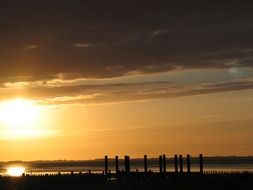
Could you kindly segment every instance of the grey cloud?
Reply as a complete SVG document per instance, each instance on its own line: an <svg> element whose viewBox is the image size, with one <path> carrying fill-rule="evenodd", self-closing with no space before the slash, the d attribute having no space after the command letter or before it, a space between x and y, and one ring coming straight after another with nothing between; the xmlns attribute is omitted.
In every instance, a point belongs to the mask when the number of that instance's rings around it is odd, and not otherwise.
<svg viewBox="0 0 253 190"><path fill-rule="evenodd" d="M36 49L38 46L34 44L30 45L29 45L25 47L25 50L29 50Z"/></svg>
<svg viewBox="0 0 253 190"><path fill-rule="evenodd" d="M253 49L253 27L252 23L253 19L252 9L253 5L252 1L174 1L152 0L126 1L116 0L100 1L96 0L90 1L74 0L76 1L58 0L53 1L46 0L36 1L26 0L22 1L1 1L0 14L1 31L0 54L0 82L13 81L23 81L46 80L56 78L61 74L70 78L99 78L121 76L134 72L141 73L152 73L178 69L205 68L228 68L227 60L238 60L238 66L245 66L252 67L253 52L248 50ZM27 44L41 44L35 51L22 51Z"/></svg>
<svg viewBox="0 0 253 190"><path fill-rule="evenodd" d="M84 43L77 43L73 44L74 47L81 48L86 48L92 46L90 44Z"/></svg>
<svg viewBox="0 0 253 190"><path fill-rule="evenodd" d="M169 32L166 30L156 30L152 32L150 36L153 37L159 36L165 34Z"/></svg>

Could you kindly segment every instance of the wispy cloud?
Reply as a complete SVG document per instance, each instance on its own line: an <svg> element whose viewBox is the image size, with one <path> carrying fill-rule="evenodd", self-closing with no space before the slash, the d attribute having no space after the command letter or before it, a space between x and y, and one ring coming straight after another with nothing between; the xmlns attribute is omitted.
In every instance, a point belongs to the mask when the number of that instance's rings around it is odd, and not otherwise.
<svg viewBox="0 0 253 190"><path fill-rule="evenodd" d="M27 46L26 45L25 50L30 50L38 48L38 45L32 44Z"/></svg>
<svg viewBox="0 0 253 190"><path fill-rule="evenodd" d="M168 30L156 30L152 32L150 36L153 37L161 36L162 35L168 33Z"/></svg>
<svg viewBox="0 0 253 190"><path fill-rule="evenodd" d="M167 82L162 82L130 83L101 84L85 85L56 86L40 86L21 89L12 88L2 89L0 95L1 100L14 96L18 96L27 97L38 101L44 104L95 104L106 103L121 102L145 100L178 97L202 95L241 90L246 90L253 89L253 81L249 79L247 80L239 80L231 82L200 83L196 84L179 84Z"/></svg>
<svg viewBox="0 0 253 190"><path fill-rule="evenodd" d="M0 129L1 134L0 136L0 140L20 139L24 139L28 137L31 138L35 138L37 139L43 137L52 137L59 136L61 135L59 131L54 131L50 130L46 131L32 130L7 130L1 131Z"/></svg>
<svg viewBox="0 0 253 190"><path fill-rule="evenodd" d="M77 43L73 44L74 47L81 48L87 48L91 46L90 44L84 43Z"/></svg>

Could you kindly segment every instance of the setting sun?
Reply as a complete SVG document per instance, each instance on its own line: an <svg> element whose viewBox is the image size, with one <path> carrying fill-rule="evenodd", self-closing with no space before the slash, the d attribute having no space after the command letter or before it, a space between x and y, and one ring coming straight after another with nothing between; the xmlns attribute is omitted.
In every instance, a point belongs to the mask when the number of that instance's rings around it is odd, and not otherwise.
<svg viewBox="0 0 253 190"><path fill-rule="evenodd" d="M39 107L35 105L33 101L31 101L20 99L14 99L16 100L7 101L0 104L0 123L6 128L6 132L13 135L18 136L26 134L30 134L34 129L34 125L39 115Z"/></svg>

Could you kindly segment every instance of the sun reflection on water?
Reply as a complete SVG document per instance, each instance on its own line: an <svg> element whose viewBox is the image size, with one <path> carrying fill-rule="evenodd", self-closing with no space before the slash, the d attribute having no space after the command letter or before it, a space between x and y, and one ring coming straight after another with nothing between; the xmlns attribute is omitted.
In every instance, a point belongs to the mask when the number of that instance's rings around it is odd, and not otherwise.
<svg viewBox="0 0 253 190"><path fill-rule="evenodd" d="M7 173L10 177L11 176L15 177L22 176L23 173L25 173L25 168L24 167L16 166L15 167L11 167L7 168Z"/></svg>

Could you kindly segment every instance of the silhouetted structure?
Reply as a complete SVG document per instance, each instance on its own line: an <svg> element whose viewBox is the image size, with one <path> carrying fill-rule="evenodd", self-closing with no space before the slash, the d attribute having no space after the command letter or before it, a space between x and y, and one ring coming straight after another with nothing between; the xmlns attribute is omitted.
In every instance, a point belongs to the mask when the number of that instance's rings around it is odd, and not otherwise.
<svg viewBox="0 0 253 190"><path fill-rule="evenodd" d="M178 157L179 156L175 155L174 158L175 172L176 173L178 173Z"/></svg>
<svg viewBox="0 0 253 190"><path fill-rule="evenodd" d="M190 154L187 154L187 172L190 173L191 171L191 170L190 167L191 169L190 162Z"/></svg>
<svg viewBox="0 0 253 190"><path fill-rule="evenodd" d="M119 165L118 156L115 156L115 172L118 173L119 171Z"/></svg>
<svg viewBox="0 0 253 190"><path fill-rule="evenodd" d="M182 155L179 155L179 163L180 173L183 173L183 159Z"/></svg>
<svg viewBox="0 0 253 190"><path fill-rule="evenodd" d="M160 154L159 159L159 170L161 174L162 172L162 168L163 170L162 163L162 156Z"/></svg>
<svg viewBox="0 0 253 190"><path fill-rule="evenodd" d="M105 166L104 164L105 168L105 175L109 174L108 173L108 156L105 156L104 163L105 161Z"/></svg>
<svg viewBox="0 0 253 190"><path fill-rule="evenodd" d="M203 172L203 155L201 153L199 156L200 170L201 175Z"/></svg>
<svg viewBox="0 0 253 190"><path fill-rule="evenodd" d="M129 156L125 156L125 172L128 173L130 172L130 157Z"/></svg>
<svg viewBox="0 0 253 190"><path fill-rule="evenodd" d="M148 170L147 161L147 155L144 155L144 171L146 174Z"/></svg>
<svg viewBox="0 0 253 190"><path fill-rule="evenodd" d="M163 158L163 172L166 173L166 155L164 153Z"/></svg>

